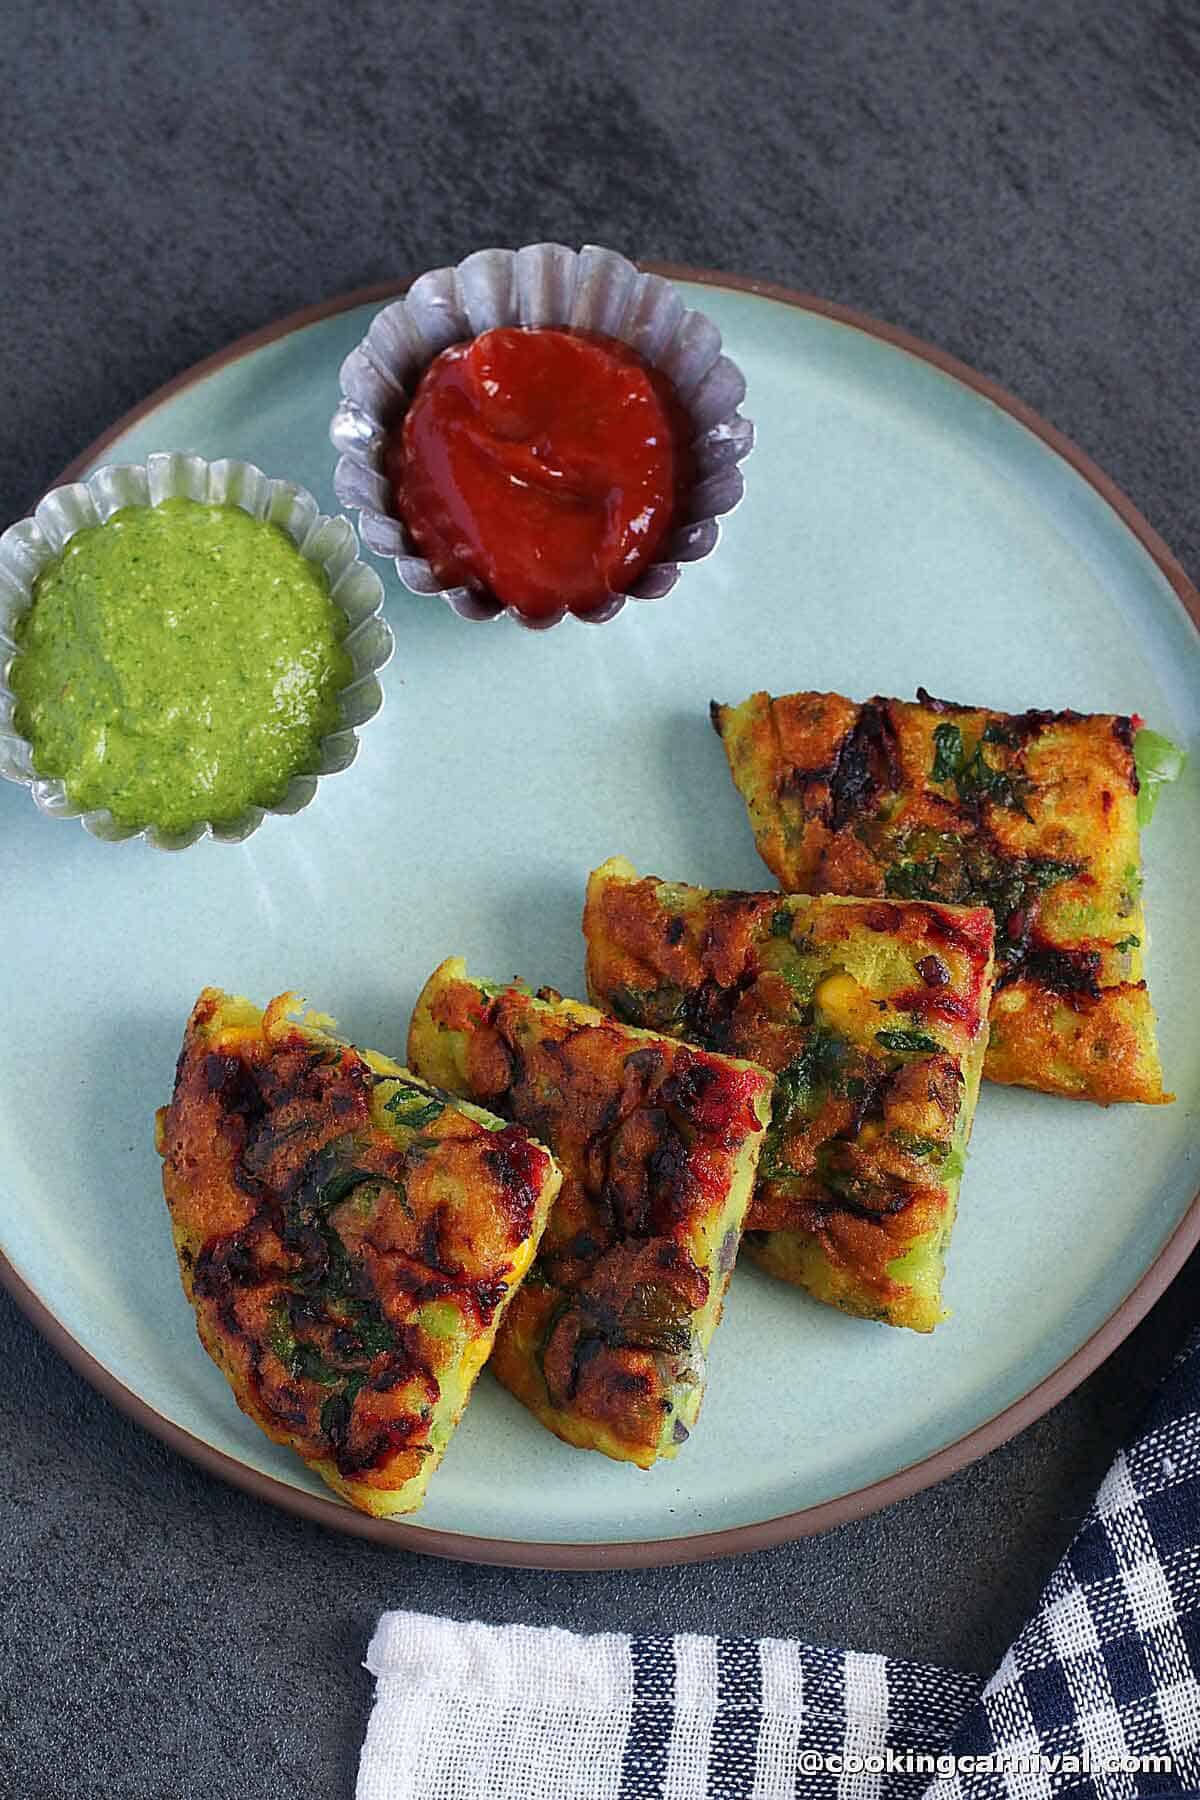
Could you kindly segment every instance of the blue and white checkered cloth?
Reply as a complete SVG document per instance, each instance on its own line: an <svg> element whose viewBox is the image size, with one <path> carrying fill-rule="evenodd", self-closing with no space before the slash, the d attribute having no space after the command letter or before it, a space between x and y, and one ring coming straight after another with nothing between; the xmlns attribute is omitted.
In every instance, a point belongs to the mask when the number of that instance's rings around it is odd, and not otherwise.
<svg viewBox="0 0 1200 1800"><path fill-rule="evenodd" d="M367 1658L378 1688L359 1773L358 1800L789 1800L1042 1800L1115 1800L1200 1789L1200 1333L1180 1356L1137 1439L1118 1458L1032 1617L990 1680L871 1654L825 1649L788 1641L699 1637L579 1636L556 1630L469 1624L396 1611L382 1617Z"/></svg>

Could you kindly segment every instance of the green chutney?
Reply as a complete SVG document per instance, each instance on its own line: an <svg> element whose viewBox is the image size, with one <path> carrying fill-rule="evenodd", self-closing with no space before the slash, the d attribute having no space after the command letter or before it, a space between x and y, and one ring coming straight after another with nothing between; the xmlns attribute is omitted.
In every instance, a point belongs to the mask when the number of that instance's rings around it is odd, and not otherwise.
<svg viewBox="0 0 1200 1800"><path fill-rule="evenodd" d="M281 528L229 506L172 498L155 507L125 507L105 523L79 532L36 580L32 607L19 626L10 683L17 699L15 729L31 743L37 774L62 779L72 803L85 810L108 808L120 824L180 831L203 821L231 821L248 806L279 802L294 774L315 772L321 738L338 727L337 691L352 679L352 663L341 642L346 626L321 570L306 560Z"/></svg>

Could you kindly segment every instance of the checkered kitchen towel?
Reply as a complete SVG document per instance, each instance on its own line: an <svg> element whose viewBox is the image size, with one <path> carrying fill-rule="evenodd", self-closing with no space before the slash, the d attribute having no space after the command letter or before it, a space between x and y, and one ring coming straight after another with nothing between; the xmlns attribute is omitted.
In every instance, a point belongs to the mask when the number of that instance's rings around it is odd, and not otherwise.
<svg viewBox="0 0 1200 1800"><path fill-rule="evenodd" d="M383 1616L367 1655L378 1691L359 1773L358 1800L793 1800L985 1800L1059 1795L1105 1800L1200 1789L1200 1333L1167 1379L1140 1437L1116 1460L1072 1546L1052 1577L1036 1612L990 1680L888 1658L771 1639L583 1637L555 1630L470 1624L400 1612Z"/></svg>

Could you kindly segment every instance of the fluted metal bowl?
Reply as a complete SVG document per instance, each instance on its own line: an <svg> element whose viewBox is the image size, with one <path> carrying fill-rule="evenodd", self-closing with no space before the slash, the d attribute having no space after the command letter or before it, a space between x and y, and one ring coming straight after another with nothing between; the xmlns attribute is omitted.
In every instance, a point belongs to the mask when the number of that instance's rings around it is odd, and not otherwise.
<svg viewBox="0 0 1200 1800"><path fill-rule="evenodd" d="M0 535L0 776L28 787L39 810L51 819L77 819L90 834L107 842L139 838L162 850L180 850L205 837L236 843L247 839L267 815L297 814L312 801L321 778L347 769L358 752L357 730L380 711L384 696L377 675L393 654L394 639L381 614L385 591L378 575L357 558L357 537L348 519L322 516L313 495L295 483L268 477L254 465L228 458L210 462L193 454L151 454L144 465L108 465L80 481L52 489L29 516ZM348 622L343 646L352 660L353 678L337 693L338 727L320 741L317 769L293 776L282 798L270 807L249 806L233 820L201 821L181 832L121 825L107 809L85 811L73 805L61 780L38 775L31 745L15 728L16 700L8 680L17 653L16 626L32 605L37 575L58 558L77 531L103 523L123 507L156 505L175 496L210 504L230 504L282 528L305 558L325 573L332 600Z"/></svg>
<svg viewBox="0 0 1200 1800"><path fill-rule="evenodd" d="M718 547L722 518L735 508L744 493L740 464L754 445L754 426L738 411L747 387L740 371L722 351L719 329L705 314L687 308L671 281L639 270L620 254L590 244L578 252L560 244L540 243L514 250L481 249L455 266L430 271L376 315L363 341L345 360L339 373L343 398L331 421L330 436L339 456L334 475L335 492L342 505L358 512L361 539L373 552L392 560L404 585L415 594L440 596L461 618L490 621L506 611L522 625L541 629L559 622L567 610L532 620L479 589L442 585L427 559L422 558L399 517L382 464L386 441L399 424L424 369L447 347L500 326L564 327L595 332L624 342L670 379L691 422L696 476L681 520L656 559L630 587L579 618L587 623L603 623L621 611L626 599L658 600L674 588L684 564L702 561Z"/></svg>

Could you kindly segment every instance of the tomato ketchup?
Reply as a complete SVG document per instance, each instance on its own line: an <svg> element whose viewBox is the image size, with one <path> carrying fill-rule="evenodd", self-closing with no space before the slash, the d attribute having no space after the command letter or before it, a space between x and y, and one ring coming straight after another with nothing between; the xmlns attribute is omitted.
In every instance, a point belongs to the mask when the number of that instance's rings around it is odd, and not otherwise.
<svg viewBox="0 0 1200 1800"><path fill-rule="evenodd" d="M535 621L566 611L584 615L631 586L654 559L676 520L691 476L687 417L670 382L620 341L560 329L498 328L442 352L423 374L401 426L385 450L385 465L402 520L442 583L483 592Z"/></svg>

